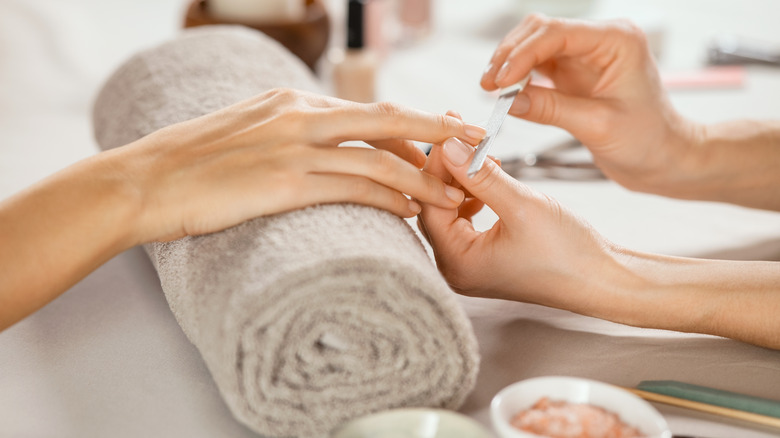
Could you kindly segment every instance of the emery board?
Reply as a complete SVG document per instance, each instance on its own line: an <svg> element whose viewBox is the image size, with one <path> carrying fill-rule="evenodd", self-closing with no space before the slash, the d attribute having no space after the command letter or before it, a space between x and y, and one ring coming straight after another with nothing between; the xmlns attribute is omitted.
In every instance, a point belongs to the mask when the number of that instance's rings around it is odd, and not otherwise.
<svg viewBox="0 0 780 438"><path fill-rule="evenodd" d="M467 172L469 179L481 169L488 155L491 146L500 129L503 122L513 102L516 95L523 90L529 81L530 76L526 76L523 80L512 86L502 89L486 126L486 135L478 145Z"/></svg>

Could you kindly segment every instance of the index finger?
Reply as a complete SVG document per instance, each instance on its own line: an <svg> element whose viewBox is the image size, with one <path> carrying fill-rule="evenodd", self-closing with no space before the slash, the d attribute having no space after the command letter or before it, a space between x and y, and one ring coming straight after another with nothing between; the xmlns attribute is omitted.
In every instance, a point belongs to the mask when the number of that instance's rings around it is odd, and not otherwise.
<svg viewBox="0 0 780 438"><path fill-rule="evenodd" d="M509 38L502 42L497 50L492 62L499 67L487 72L483 79L483 85L493 83L498 87L504 87L515 83L530 73L535 66L542 64L555 57L576 57L601 52L608 53L612 46L605 32L606 26L602 23L570 19L554 19L533 14L528 16L521 26L526 28L521 38Z"/></svg>
<svg viewBox="0 0 780 438"><path fill-rule="evenodd" d="M399 138L431 143L438 143L450 137L456 137L471 143L478 143L485 134L484 128L464 122L455 117L425 112L394 103L386 102L367 104L343 101L334 104L332 108L326 109L328 117L318 117L318 131L326 138L338 141L357 140L369 141Z"/></svg>

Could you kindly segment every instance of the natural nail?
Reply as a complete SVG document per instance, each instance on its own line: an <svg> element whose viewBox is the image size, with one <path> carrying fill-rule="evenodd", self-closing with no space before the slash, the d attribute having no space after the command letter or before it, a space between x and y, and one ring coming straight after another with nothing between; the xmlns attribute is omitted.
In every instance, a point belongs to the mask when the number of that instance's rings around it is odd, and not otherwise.
<svg viewBox="0 0 780 438"><path fill-rule="evenodd" d="M486 134L486 130L480 126L474 125L466 124L464 128L466 134L469 138L477 140L481 140Z"/></svg>
<svg viewBox="0 0 780 438"><path fill-rule="evenodd" d="M483 76L487 75L493 68L493 64L494 63L490 62L485 69L483 73Z"/></svg>
<svg viewBox="0 0 780 438"><path fill-rule="evenodd" d="M415 155L414 160L415 158L415 165L419 168L421 168L426 164L427 160L427 156L423 150L416 148L414 153Z"/></svg>
<svg viewBox="0 0 780 438"><path fill-rule="evenodd" d="M447 197L459 204L466 198L464 192L454 187L445 184L445 190Z"/></svg>
<svg viewBox="0 0 780 438"><path fill-rule="evenodd" d="M421 211L421 206L416 202L412 200L409 200L409 210L415 215L420 213Z"/></svg>
<svg viewBox="0 0 780 438"><path fill-rule="evenodd" d="M473 148L469 147L458 140L451 137L450 139L446 140L443 146L444 156L454 165L460 167L466 162L471 155Z"/></svg>
<svg viewBox="0 0 780 438"><path fill-rule="evenodd" d="M496 76L496 82L500 82L508 76L511 69L509 62L505 62L502 66L498 72Z"/></svg>

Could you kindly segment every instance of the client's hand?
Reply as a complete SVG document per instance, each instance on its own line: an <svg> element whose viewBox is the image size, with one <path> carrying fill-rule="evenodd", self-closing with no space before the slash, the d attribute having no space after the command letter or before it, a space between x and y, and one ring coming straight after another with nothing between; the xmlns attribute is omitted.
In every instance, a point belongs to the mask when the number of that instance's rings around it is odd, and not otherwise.
<svg viewBox="0 0 780 438"><path fill-rule="evenodd" d="M554 89L530 85L516 98L510 113L526 120L560 127L568 131L590 149L598 165L611 178L630 189L654 192L673 190L674 180L684 177L687 172L683 166L701 129L679 115L670 103L660 81L657 69L642 31L626 21L594 22L550 18L532 14L507 35L497 48L481 80L483 88L490 90L511 85L530 73L533 69L552 80Z"/></svg>
<svg viewBox="0 0 780 438"><path fill-rule="evenodd" d="M439 142L453 135L476 143L484 134L484 130L453 117L432 115L391 104L359 104L291 90L274 90L205 116L167 127L128 145L81 160L0 203L0 331L33 312L115 255L137 244L223 230L252 218L282 212L314 204L344 201L376 206L407 217L418 213L420 206L406 198L403 192L439 207L455 208L465 196L461 191L420 170L426 158L409 140ZM344 140L365 140L382 149L336 147Z"/></svg>
<svg viewBox="0 0 780 438"><path fill-rule="evenodd" d="M379 207L408 218L419 213L419 204L404 197L404 192L421 201L442 207L454 208L463 200L463 192L420 170L427 158L410 140L440 142L451 135L475 143L485 134L482 128L465 124L456 118L425 113L389 103L361 104L293 90L277 89L206 116L168 127L119 150L125 172L135 181L144 205L137 241L165 240L220 230L254 217L287 211L319 203L352 202ZM346 140L365 140L380 150L356 147L335 147Z"/></svg>
<svg viewBox="0 0 780 438"><path fill-rule="evenodd" d="M470 180L466 173L474 149L455 139L449 139L443 145L435 145L424 170L449 182L452 177L475 199L468 199L460 209L446 208L424 204L421 215L421 229L431 242L439 269L452 287L461 294L522 301L579 311L588 304L587 291L582 287L585 276L590 277L609 263L611 244L585 223L552 199L534 191L505 174L495 162L488 160L480 171ZM496 212L499 218L492 228L483 232L475 231L469 218L481 207L481 200Z"/></svg>

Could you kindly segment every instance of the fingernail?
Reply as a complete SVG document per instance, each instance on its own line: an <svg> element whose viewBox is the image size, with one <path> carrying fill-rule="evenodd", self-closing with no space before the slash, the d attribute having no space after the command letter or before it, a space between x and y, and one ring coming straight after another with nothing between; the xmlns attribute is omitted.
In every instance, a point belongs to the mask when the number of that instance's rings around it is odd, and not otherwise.
<svg viewBox="0 0 780 438"><path fill-rule="evenodd" d="M454 166L462 166L469 158L473 149L455 138L451 138L446 140L443 146L444 155Z"/></svg>
<svg viewBox="0 0 780 438"><path fill-rule="evenodd" d="M494 63L490 62L485 69L483 73L483 76L487 75L493 68L493 64Z"/></svg>
<svg viewBox="0 0 780 438"><path fill-rule="evenodd" d="M445 184L445 190L447 197L459 204L466 198L464 192L454 187Z"/></svg>
<svg viewBox="0 0 780 438"><path fill-rule="evenodd" d="M518 93L516 96L512 105L511 112L515 115L524 115L529 111L531 103L530 99L527 94L523 93Z"/></svg>
<svg viewBox="0 0 780 438"><path fill-rule="evenodd" d="M466 124L464 128L465 134L469 137L473 139L480 140L486 135L486 130L480 126L474 125Z"/></svg>
<svg viewBox="0 0 780 438"><path fill-rule="evenodd" d="M421 168L426 164L427 160L427 156L425 152L423 150L415 148L416 152L415 153L415 165L419 168Z"/></svg>
<svg viewBox="0 0 780 438"><path fill-rule="evenodd" d="M511 69L509 62L505 62L500 69L497 74L496 79L495 79L497 83L501 81L508 76L509 73Z"/></svg>
<svg viewBox="0 0 780 438"><path fill-rule="evenodd" d="M414 215L419 214L421 210L421 206L416 202L412 200L409 200L409 209Z"/></svg>

